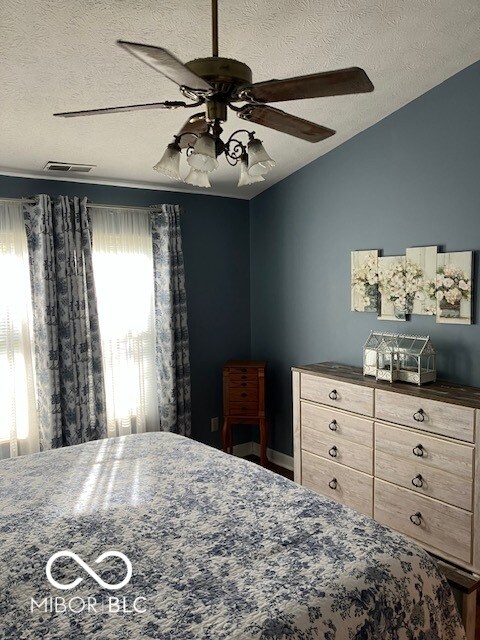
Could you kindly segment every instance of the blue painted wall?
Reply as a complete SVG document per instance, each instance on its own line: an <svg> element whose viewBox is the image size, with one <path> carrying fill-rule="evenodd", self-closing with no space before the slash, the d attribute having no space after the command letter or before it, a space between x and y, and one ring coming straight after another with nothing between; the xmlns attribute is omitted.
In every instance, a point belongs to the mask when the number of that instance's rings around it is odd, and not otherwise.
<svg viewBox="0 0 480 640"><path fill-rule="evenodd" d="M192 387L192 417L194 437L209 444L220 445L220 434L210 432L210 417L221 416L222 406L222 365L225 360L233 358L248 358L250 353L249 254L249 232L248 201L219 197L68 182L39 180L0 176L0 197L27 197L38 193L86 196L94 203L146 206L162 203L180 204L184 209L181 220L185 264L190 336ZM237 432L238 441L250 439L248 428Z"/></svg>
<svg viewBox="0 0 480 640"><path fill-rule="evenodd" d="M480 64L476 63L387 118L261 194L250 202L251 242L251 310L252 358L266 358L270 361L269 388L272 448L292 454L290 366L328 360L361 365L363 344L371 328L430 335L439 355L438 364L441 377L480 386L480 326L438 325L433 318L415 316L407 323L381 322L374 315L350 313L350 251L357 249L381 248L385 255L404 254L406 247L437 244L447 251L478 250L480 246ZM477 322L480 299L478 281L475 287Z"/></svg>

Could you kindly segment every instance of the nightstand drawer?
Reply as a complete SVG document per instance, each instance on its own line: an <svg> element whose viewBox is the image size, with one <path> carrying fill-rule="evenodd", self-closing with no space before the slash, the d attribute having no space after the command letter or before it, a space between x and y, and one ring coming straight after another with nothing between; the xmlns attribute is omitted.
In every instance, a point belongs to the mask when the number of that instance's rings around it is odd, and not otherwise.
<svg viewBox="0 0 480 640"><path fill-rule="evenodd" d="M408 490L396 487L381 480L375 479L374 519L429 546L467 563L471 561L471 539L472 517L470 513L436 500L420 496Z"/></svg>
<svg viewBox="0 0 480 640"><path fill-rule="evenodd" d="M302 485L345 505L357 510L366 515L372 517L373 503L373 478L367 475L344 466L321 458L306 451L302 451Z"/></svg>
<svg viewBox="0 0 480 640"><path fill-rule="evenodd" d="M249 383L253 383L258 384L258 375L256 371L246 373L242 374L229 374L228 379L230 384L235 384L244 382Z"/></svg>
<svg viewBox="0 0 480 640"><path fill-rule="evenodd" d="M376 450L416 463L420 473L422 468L433 467L463 478L468 481L472 482L474 449L470 446L456 443L426 435L416 431L375 423L375 446Z"/></svg>
<svg viewBox="0 0 480 640"><path fill-rule="evenodd" d="M258 415L258 402L229 402L229 415L234 416L243 416L241 415L250 416L254 416Z"/></svg>
<svg viewBox="0 0 480 640"><path fill-rule="evenodd" d="M300 391L301 398L307 400L369 416L373 416L373 389L336 380L333 380L311 375L301 374Z"/></svg>
<svg viewBox="0 0 480 640"><path fill-rule="evenodd" d="M258 377L251 378L251 379L247 378L245 379L241 377L235 376L229 376L228 387L231 389L252 389L250 388L258 389L259 384Z"/></svg>
<svg viewBox="0 0 480 640"><path fill-rule="evenodd" d="M258 378L258 368L240 367L229 367L228 370L229 376L237 378L238 377L244 378L245 376L253 378Z"/></svg>
<svg viewBox="0 0 480 640"><path fill-rule="evenodd" d="M257 402L258 398L258 390L257 385L253 387L247 387L243 388L241 387L229 388L228 393L230 402L239 402L243 403L248 402Z"/></svg>
<svg viewBox="0 0 480 640"><path fill-rule="evenodd" d="M359 417L307 402L301 402L301 425L302 429L306 427L325 434L336 435L355 443L370 447L373 447L373 422Z"/></svg>
<svg viewBox="0 0 480 640"><path fill-rule="evenodd" d="M433 400L420 398L382 390L375 390L375 418L397 423L425 431L469 442L474 442L474 425L475 409Z"/></svg>
<svg viewBox="0 0 480 640"><path fill-rule="evenodd" d="M473 484L472 480L452 474L442 470L413 461L409 461L383 452L377 449L375 456L375 476L381 479L410 490L420 495L424 495L439 500L468 511L472 510L472 502Z"/></svg>
<svg viewBox="0 0 480 640"><path fill-rule="evenodd" d="M325 433L306 427L302 429L301 447L305 450L321 457L369 474L373 474L373 452L372 448L357 444L342 438L333 433Z"/></svg>

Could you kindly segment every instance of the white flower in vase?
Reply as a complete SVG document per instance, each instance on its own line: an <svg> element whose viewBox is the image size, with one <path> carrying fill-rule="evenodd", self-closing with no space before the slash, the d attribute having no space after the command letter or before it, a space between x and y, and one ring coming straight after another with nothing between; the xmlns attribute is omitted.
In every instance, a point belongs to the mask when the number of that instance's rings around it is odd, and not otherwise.
<svg viewBox="0 0 480 640"><path fill-rule="evenodd" d="M461 300L470 300L471 296L471 281L461 269L454 265L450 264L438 268L437 272L436 287L436 297L438 301L441 317L452 318L459 318L461 313Z"/></svg>

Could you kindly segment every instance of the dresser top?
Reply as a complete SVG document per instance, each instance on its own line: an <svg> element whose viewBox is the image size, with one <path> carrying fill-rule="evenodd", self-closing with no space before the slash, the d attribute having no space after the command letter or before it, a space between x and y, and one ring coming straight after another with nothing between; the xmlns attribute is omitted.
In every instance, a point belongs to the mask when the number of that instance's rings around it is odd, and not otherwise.
<svg viewBox="0 0 480 640"><path fill-rule="evenodd" d="M340 380L363 386L426 399L431 399L474 408L480 408L480 388L466 386L440 381L420 386L404 382L398 382L390 383L386 381L378 381L369 376L364 376L362 368L330 362L292 367L292 371L306 373L336 380Z"/></svg>

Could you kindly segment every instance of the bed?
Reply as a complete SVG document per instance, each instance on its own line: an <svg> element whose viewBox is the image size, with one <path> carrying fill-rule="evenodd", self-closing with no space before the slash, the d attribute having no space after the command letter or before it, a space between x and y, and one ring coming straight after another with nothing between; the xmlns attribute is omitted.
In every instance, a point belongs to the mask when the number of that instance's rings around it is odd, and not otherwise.
<svg viewBox="0 0 480 640"><path fill-rule="evenodd" d="M464 640L464 633L449 587L428 555L416 545L369 519L251 463L228 455L189 439L171 434L155 433L99 441L0 462L0 638L64 640L138 640L142 639L183 640L257 639L262 640L351 640ZM128 578L128 560L131 565L131 578L125 586L116 588ZM51 559L50 576L60 588L47 578L46 567ZM68 585L82 578L78 586L68 589ZM107 555L113 550L128 558ZM66 549L76 556L61 555Z"/></svg>

